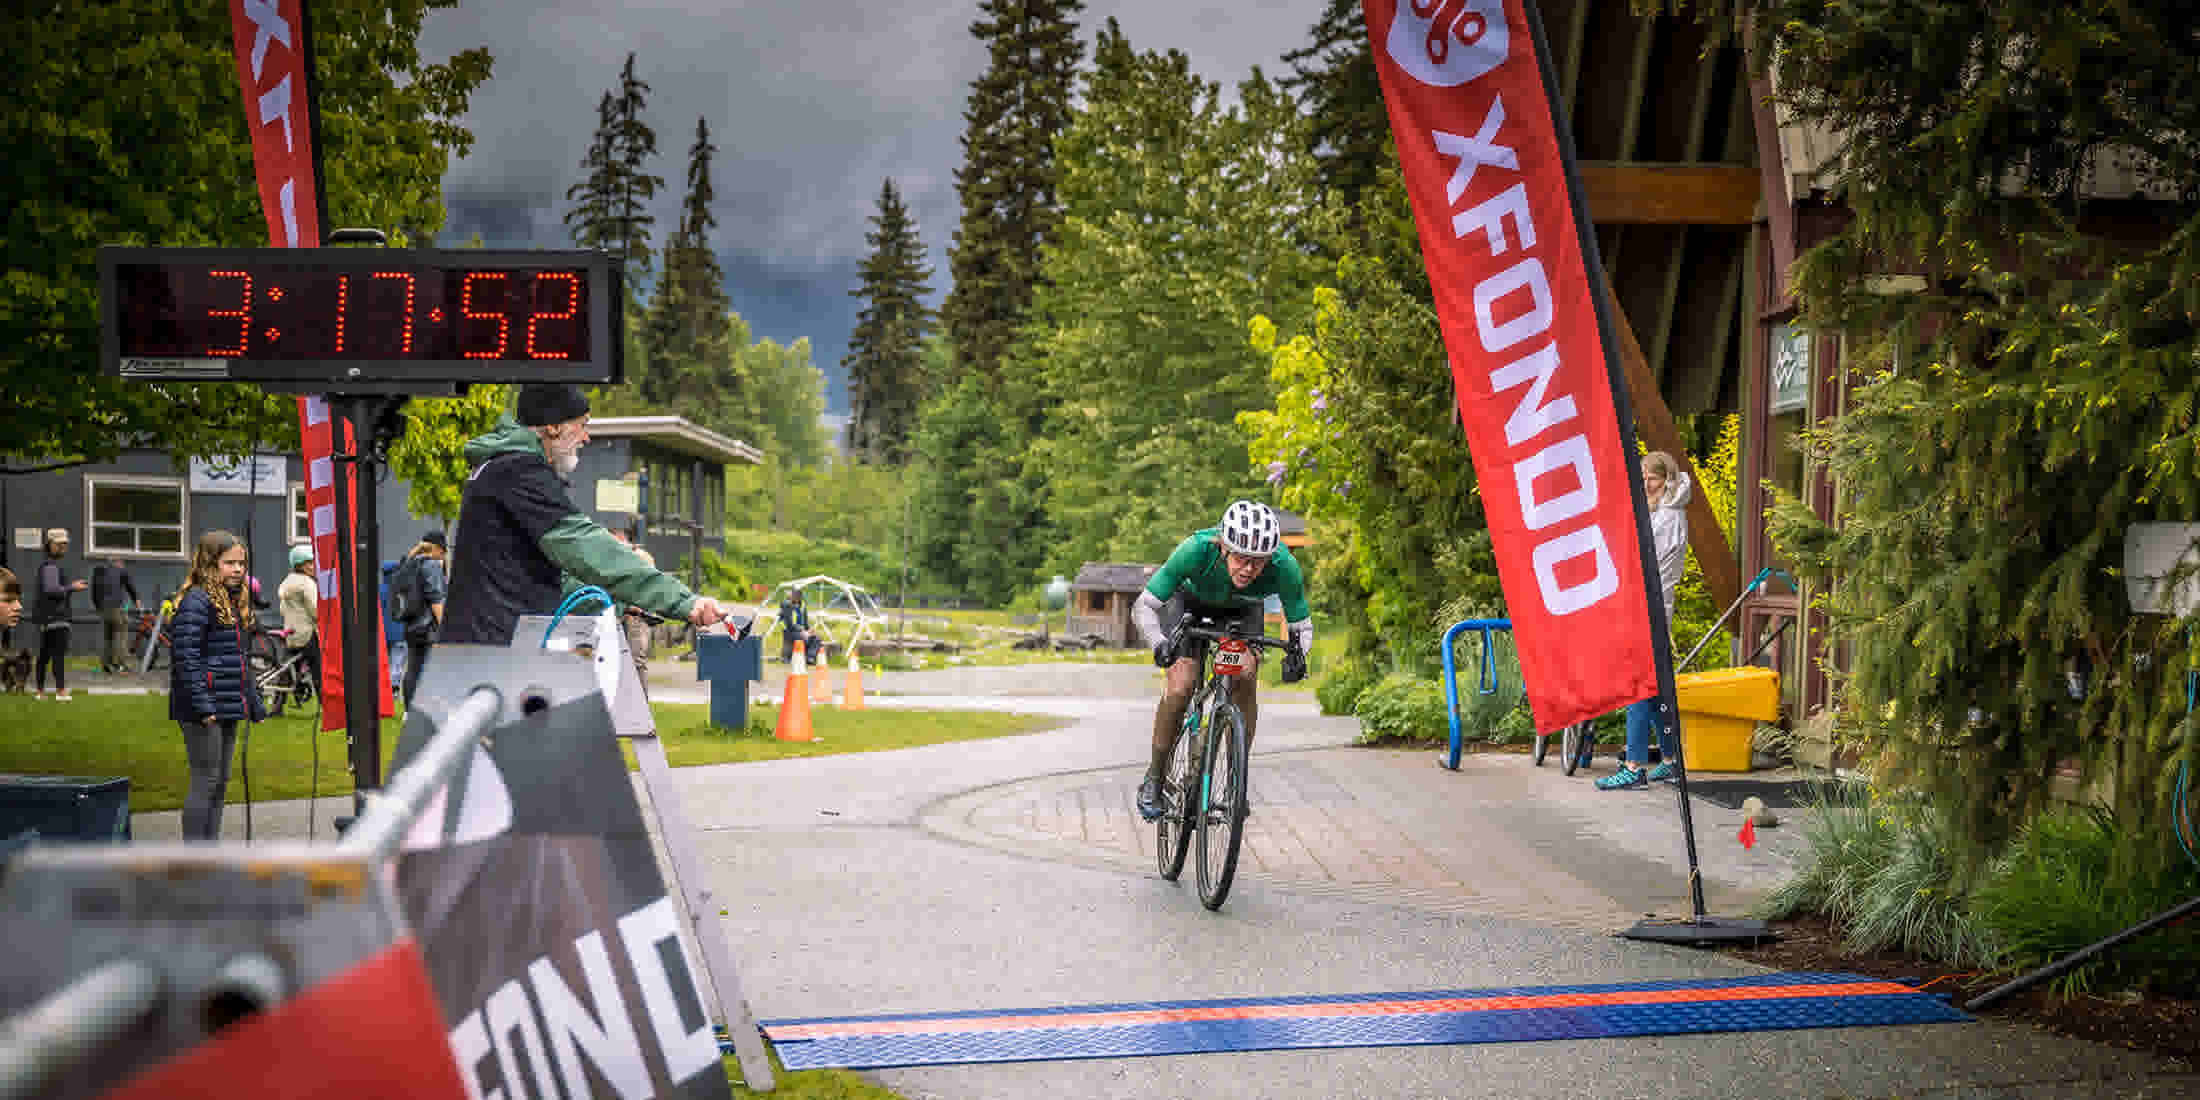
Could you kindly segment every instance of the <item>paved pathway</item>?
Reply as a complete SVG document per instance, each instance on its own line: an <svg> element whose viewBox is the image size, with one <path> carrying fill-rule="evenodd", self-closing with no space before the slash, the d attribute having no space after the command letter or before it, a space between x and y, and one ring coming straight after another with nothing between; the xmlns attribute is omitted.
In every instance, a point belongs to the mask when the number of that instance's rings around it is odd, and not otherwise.
<svg viewBox="0 0 2200 1100"><path fill-rule="evenodd" d="M1009 672L963 670L878 684L878 706L976 705L1065 715L1072 722L1044 733L891 752L685 769L677 775L718 888L754 1010L762 1017L1037 1007L1086 1003L1720 977L1757 971L1720 955L1618 939L1610 934L1646 911L1678 916L1689 908L1672 790L1602 793L1516 755L1475 755L1449 773L1427 752L1349 748L1354 728L1303 703L1269 702L1256 748L1247 863L1225 908L1207 913L1189 883L1165 884L1152 871L1149 830L1130 819L1130 794L1143 759L1153 676L1135 666L1046 666ZM1534 1043L1290 1051L896 1069L875 1076L915 1098L1093 1100L1124 1097L1746 1097L1750 1096L2163 1097L2200 1095L2200 1078L2143 1056L1995 1023ZM1803 846L1799 815L1746 851L1733 838L1739 815L1698 799L1695 809L1709 909L1733 916L1786 875ZM304 814L297 803L261 810L264 835L296 830ZM140 815L139 836L173 835L173 814ZM990 676L1031 694L971 698Z"/></svg>

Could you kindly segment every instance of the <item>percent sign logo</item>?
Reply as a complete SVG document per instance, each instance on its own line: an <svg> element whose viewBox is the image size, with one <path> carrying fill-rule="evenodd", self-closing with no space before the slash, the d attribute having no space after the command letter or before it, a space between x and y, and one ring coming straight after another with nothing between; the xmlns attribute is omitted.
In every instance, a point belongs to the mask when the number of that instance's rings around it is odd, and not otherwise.
<svg viewBox="0 0 2200 1100"><path fill-rule="evenodd" d="M1509 28L1504 9L1505 0L1408 0L1396 8L1385 44L1386 51L1405 73L1425 84L1440 87L1458 86L1479 78L1503 63L1509 54Z"/></svg>

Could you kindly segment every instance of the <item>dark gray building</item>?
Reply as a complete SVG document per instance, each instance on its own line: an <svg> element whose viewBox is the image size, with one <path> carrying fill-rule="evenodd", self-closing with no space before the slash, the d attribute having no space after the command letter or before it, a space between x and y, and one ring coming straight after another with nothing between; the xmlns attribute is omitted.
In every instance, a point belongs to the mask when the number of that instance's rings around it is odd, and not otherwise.
<svg viewBox="0 0 2200 1100"><path fill-rule="evenodd" d="M0 475L0 562L30 585L43 558L42 535L50 527L67 529L71 545L62 565L71 578L89 579L94 565L113 557L127 564L142 601L151 606L183 585L195 539L210 529L228 529L248 538L253 570L269 602L285 572L288 546L310 540L301 457L263 452L253 461L178 461L166 451L133 448L114 460L36 473ZM605 526L640 532L640 541L665 568L694 562L698 547L723 550L725 465L762 462L761 451L673 416L596 418L571 484L574 503ZM410 514L407 482L386 476L376 488L380 559L395 562L428 530L444 528L442 520ZM96 653L102 635L87 592L72 601L78 623L71 646L78 653ZM28 632L19 628L11 643L25 646Z"/></svg>

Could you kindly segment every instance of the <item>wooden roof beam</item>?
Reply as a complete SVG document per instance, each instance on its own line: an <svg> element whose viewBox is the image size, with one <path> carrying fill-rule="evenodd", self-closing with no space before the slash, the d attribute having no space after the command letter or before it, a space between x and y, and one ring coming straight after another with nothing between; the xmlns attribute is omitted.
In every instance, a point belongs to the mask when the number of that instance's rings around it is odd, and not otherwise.
<svg viewBox="0 0 2200 1100"><path fill-rule="evenodd" d="M1749 226L1755 221L1760 189L1760 172L1750 165L1719 163L1674 163L1583 160L1578 163L1590 218L1598 225L1644 224Z"/></svg>

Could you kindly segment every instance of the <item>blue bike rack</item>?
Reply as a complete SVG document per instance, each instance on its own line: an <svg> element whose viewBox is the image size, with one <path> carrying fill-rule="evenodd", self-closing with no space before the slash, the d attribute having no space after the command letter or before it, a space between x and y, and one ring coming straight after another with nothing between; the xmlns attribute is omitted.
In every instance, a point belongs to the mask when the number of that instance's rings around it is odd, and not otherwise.
<svg viewBox="0 0 2200 1100"><path fill-rule="evenodd" d="M1489 695L1497 693L1497 667L1492 635L1495 630L1511 630L1510 619L1465 619L1450 626L1443 636L1442 645L1445 691L1449 724L1449 750L1441 762L1446 769L1457 771L1463 746L1463 736L1459 718L1455 661L1453 645L1458 635L1467 630L1481 630L1483 645L1478 694Z"/></svg>

